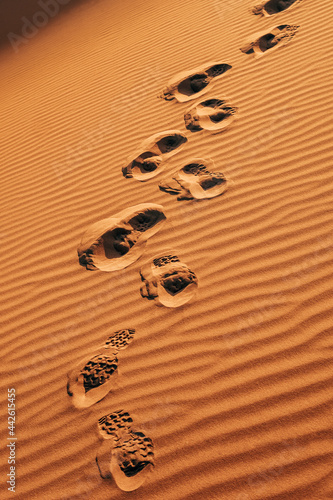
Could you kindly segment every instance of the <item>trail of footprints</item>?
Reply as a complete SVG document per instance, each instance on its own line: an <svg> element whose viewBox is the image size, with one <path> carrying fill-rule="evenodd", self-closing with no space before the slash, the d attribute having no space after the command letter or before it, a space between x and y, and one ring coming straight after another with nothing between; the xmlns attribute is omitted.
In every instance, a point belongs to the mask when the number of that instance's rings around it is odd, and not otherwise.
<svg viewBox="0 0 333 500"><path fill-rule="evenodd" d="M140 258L144 252L147 242L167 221L162 205L143 203L126 209L106 219L96 222L86 230L78 247L79 263L87 269L111 272L126 268ZM122 409L99 418L98 431L102 442L95 458L102 478L112 477L119 488L125 491L131 491L141 486L154 467L154 449L152 440L143 433L133 427L133 421L129 414ZM103 399L117 384L119 351L126 349L133 340L136 329L126 329L115 332L87 358L80 360L68 375L67 391L77 409L86 408ZM195 296L198 286L198 279L195 273L171 251L163 251L142 265L140 272L142 297L154 301L156 305L172 308L183 306ZM190 158L187 163L161 180L158 186L161 191L177 196L177 200L207 199L222 195L227 189L227 180L221 172L216 172L213 160L201 158ZM188 141L187 133L179 130L168 130L156 134L145 140L129 158L128 163L122 170L125 177L144 182L154 178L165 169L168 159L181 150ZM230 64L222 61L208 63L191 71L178 74L167 85L160 96L163 100L183 103L200 98L222 77L233 68ZM184 125L190 134L202 131L217 133L224 131L234 122L238 108L225 99L211 98L196 102L184 113ZM288 43L296 34L298 25L278 25L269 30L255 34L239 49L246 54L252 54L257 58ZM252 8L254 14L269 17L299 4L302 0L270 0Z"/></svg>

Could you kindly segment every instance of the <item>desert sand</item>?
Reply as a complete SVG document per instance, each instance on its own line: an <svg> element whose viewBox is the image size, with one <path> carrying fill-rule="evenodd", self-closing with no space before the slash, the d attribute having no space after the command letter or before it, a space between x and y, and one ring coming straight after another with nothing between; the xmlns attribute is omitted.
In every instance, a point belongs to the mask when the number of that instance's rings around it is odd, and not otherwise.
<svg viewBox="0 0 333 500"><path fill-rule="evenodd" d="M4 260L1 272L2 371L1 390L6 399L7 388L15 388L15 493L7 488L9 447L1 466L2 498L50 500L80 499L185 500L321 500L333 498L332 383L333 379L332 302L332 110L332 2L303 0L274 15L253 15L251 0L171 0L164 2L153 0L59 0L55 15L43 14L39 2L3 2L0 33L1 87L1 247ZM167 220L147 242L142 255L127 267L111 272L87 270L79 264L77 249L86 230L94 224L139 204L161 204ZM95 459L100 444L97 423L104 415L121 410L129 413L137 429L153 441L155 467L141 487L133 492L121 491L112 479L101 479ZM103 399L86 408L76 408L66 390L67 375L83 358L88 359L116 330L135 329L131 344L119 354L117 383ZM164 307L142 297L140 271L145 262L164 252L172 252L196 274L198 286L195 296L179 307ZM227 187L210 199L179 199L158 188L161 180L179 171L193 158L203 158L227 179ZM122 172L150 137L169 130L182 132L188 139L176 153L148 165L164 169L148 179L126 178ZM228 125L220 128L220 111L214 109L215 122L201 114L197 130L186 130L184 116L193 106L214 99L229 103L237 110ZM160 95L181 74L190 75L193 70L205 73L183 84L183 99L163 100ZM8 444L7 400L1 416L1 444ZM217 78L206 69L211 61L232 66ZM298 26L290 39L281 38L279 26ZM41 25L32 32L23 18Z"/></svg>

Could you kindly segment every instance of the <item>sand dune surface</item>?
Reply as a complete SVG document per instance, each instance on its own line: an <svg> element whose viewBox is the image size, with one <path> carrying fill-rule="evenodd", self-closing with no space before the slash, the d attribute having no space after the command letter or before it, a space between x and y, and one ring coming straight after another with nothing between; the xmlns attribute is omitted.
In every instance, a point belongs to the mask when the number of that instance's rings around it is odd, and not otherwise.
<svg viewBox="0 0 333 500"><path fill-rule="evenodd" d="M332 191L332 72L331 1L304 0L271 15L254 15L251 0L118 1L96 0L59 2L57 15L34 16L43 7L31 3L2 21L0 54L2 70L1 129L1 243L3 259L1 287L2 393L15 388L16 486L13 494L5 480L10 468L6 455L1 467L3 498L62 500L68 499L197 500L321 500L333 498L332 383L333 379L332 302ZM141 204L161 206L166 219L127 267L117 266L114 272L90 271L80 265L77 249L85 232L96 223ZM88 360L114 331L136 330L130 346L119 354L117 383L96 404L76 409L66 391L67 375L83 360ZM141 296L141 269L145 263L167 255L175 255L195 274L196 293L167 307ZM228 186L205 198L202 185L182 200L158 188L163 179L175 177L194 158L204 159ZM107 449L115 476L102 478L95 460L101 442L97 426L100 417L122 410L129 413L135 425L129 437L119 437L118 448ZM124 480L117 461L132 446L132 442L154 446L154 464L142 483ZM226 127L220 110L198 106L211 99L226 102L237 110ZM159 145L148 140L165 131L179 131L185 139L177 150L166 139ZM195 105L200 112L201 127L193 133L185 127L184 115ZM22 16L41 23L32 36L24 37ZM108 259L104 226L97 246L100 263ZM257 46L263 57L242 49L258 35L266 37ZM2 443L8 443L7 404L5 400L1 429ZM270 32L277 26L298 26L286 44L281 30ZM180 99L165 100L159 97L172 82ZM211 62L229 65L221 75L213 76ZM123 176L130 158L140 175Z"/></svg>

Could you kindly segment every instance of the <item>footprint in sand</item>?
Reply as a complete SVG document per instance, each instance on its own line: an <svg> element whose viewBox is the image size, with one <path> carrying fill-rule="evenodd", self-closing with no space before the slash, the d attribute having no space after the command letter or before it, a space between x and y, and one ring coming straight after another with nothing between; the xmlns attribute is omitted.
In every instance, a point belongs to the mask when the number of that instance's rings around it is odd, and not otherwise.
<svg viewBox="0 0 333 500"><path fill-rule="evenodd" d="M164 223L166 218L161 205L153 204L141 204L128 208L109 218L100 221L90 226L84 234L77 250L80 264L89 270L116 271L127 267L138 259L143 253L147 240L157 232Z"/></svg>
<svg viewBox="0 0 333 500"><path fill-rule="evenodd" d="M120 436L122 432L126 431L128 432L131 428L133 421L128 412L124 412L123 410L119 410L112 413L106 415L102 417L98 420L98 431L101 438L109 440L113 440L114 444L118 441Z"/></svg>
<svg viewBox="0 0 333 500"><path fill-rule="evenodd" d="M104 416L98 422L98 428L99 434L103 441L97 453L96 460L102 479L112 477L119 488L124 491L132 491L138 488L143 484L154 467L154 449L152 440L143 433L132 429L133 420L128 413L120 410Z"/></svg>
<svg viewBox="0 0 333 500"><path fill-rule="evenodd" d="M164 169L165 161L182 149L182 148L188 139L183 132L176 130L169 130L154 135L150 137L142 143L136 153L133 154L128 165L122 169L123 175L127 178L134 178L140 181L146 181L154 177Z"/></svg>
<svg viewBox="0 0 333 500"><path fill-rule="evenodd" d="M73 405L77 408L86 408L103 399L109 392L115 386L118 374L118 360L117 355L119 350L125 349L133 339L135 329L127 329L118 331L112 334L103 345L96 349L90 358L79 362L76 366L68 375L67 392L72 398Z"/></svg>
<svg viewBox="0 0 333 500"><path fill-rule="evenodd" d="M258 15L269 17L283 11L295 6L299 4L302 0L269 0L253 7L253 14Z"/></svg>
<svg viewBox="0 0 333 500"><path fill-rule="evenodd" d="M185 113L184 118L186 128L192 132L207 130L213 132L220 132L228 127L234 121L237 108L229 105L226 101L218 99L210 99L196 104Z"/></svg>
<svg viewBox="0 0 333 500"><path fill-rule="evenodd" d="M224 193L227 189L227 183L226 179L222 173L214 171L214 161L198 158L193 158L186 165L173 175L162 180L159 184L159 189L172 195L177 195L177 200L206 199L215 197Z"/></svg>
<svg viewBox="0 0 333 500"><path fill-rule="evenodd" d="M179 102L186 102L202 95L208 90L208 86L213 81L222 76L227 71L233 67L228 64L220 62L211 62L187 72L182 72L178 74L168 82L167 86L159 97L169 101L175 99Z"/></svg>
<svg viewBox="0 0 333 500"><path fill-rule="evenodd" d="M272 28L268 31L258 33L251 37L251 41L247 42L240 50L247 54L253 54L255 58L259 58L266 54L268 50L273 51L280 47L285 45L291 41L297 32L299 27L298 25L281 25Z"/></svg>
<svg viewBox="0 0 333 500"><path fill-rule="evenodd" d="M198 284L198 280L194 272L189 269L186 264L182 263L177 256L173 254L164 253L156 256L151 260L145 263L141 269L140 274L143 284L140 289L142 297L150 300L154 300L157 305L162 306L176 308L186 303L193 298L197 290Z"/></svg>

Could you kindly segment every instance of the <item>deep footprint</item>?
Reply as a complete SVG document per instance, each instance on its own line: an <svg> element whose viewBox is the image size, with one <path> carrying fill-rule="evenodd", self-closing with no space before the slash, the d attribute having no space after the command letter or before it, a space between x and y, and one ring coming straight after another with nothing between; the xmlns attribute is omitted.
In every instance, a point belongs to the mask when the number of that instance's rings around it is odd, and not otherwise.
<svg viewBox="0 0 333 500"><path fill-rule="evenodd" d="M118 361L117 354L119 350L125 349L132 340L135 332L134 329L116 331L101 347L97 348L90 358L79 362L73 370L68 374L67 393L72 399L73 405L77 408L86 408L101 400L115 387L117 376Z"/></svg>
<svg viewBox="0 0 333 500"><path fill-rule="evenodd" d="M132 156L128 165L122 169L124 177L129 178L134 178L140 181L146 181L156 176L164 169L165 163L168 159L182 149L182 148L187 141L185 134L177 130L169 130L153 135L142 143L136 153Z"/></svg>
<svg viewBox="0 0 333 500"><path fill-rule="evenodd" d="M96 461L102 478L106 479L112 476L115 482L120 489L124 491L132 491L138 488L144 483L154 466L154 449L152 440L143 433L132 429L133 420L128 413L121 410L102 417L98 420L98 429L100 436L103 440L102 444L97 452Z"/></svg>
<svg viewBox="0 0 333 500"><path fill-rule="evenodd" d="M177 195L178 200L204 199L216 197L224 193L227 189L227 181L223 174L219 172L214 172L214 162L211 160L207 160L199 158L194 158L175 174L168 178L163 179L159 185L159 189L172 195Z"/></svg>
<svg viewBox="0 0 333 500"><path fill-rule="evenodd" d="M297 32L299 27L298 25L281 25L273 28L268 32L255 35L252 39L252 41L250 41L239 50L247 54L253 54L255 58L261 57L267 53L270 49L271 51L285 45L291 41Z"/></svg>
<svg viewBox="0 0 333 500"><path fill-rule="evenodd" d="M277 14L292 7L294 7L299 4L303 0L270 0L254 7L253 8L253 12L255 15L259 15L267 17Z"/></svg>
<svg viewBox="0 0 333 500"><path fill-rule="evenodd" d="M180 73L170 80L167 86L163 91L160 97L168 101L176 99L179 102L185 102L203 95L208 89L209 84L214 80L222 76L227 71L231 69L231 65L220 62L212 62L192 70L192 71Z"/></svg>
<svg viewBox="0 0 333 500"><path fill-rule="evenodd" d="M133 431L129 434L124 436L112 451L110 469L113 478L120 489L124 491L132 491L137 489L144 483L154 466L154 449L152 440L143 433Z"/></svg>
<svg viewBox="0 0 333 500"><path fill-rule="evenodd" d="M219 99L210 99L197 104L196 104L185 113L184 118L186 128L192 132L207 130L214 132L219 132L229 127L230 124L234 121L237 108L229 105L226 101Z"/></svg>
<svg viewBox="0 0 333 500"><path fill-rule="evenodd" d="M147 240L157 232L164 223L166 218L161 205L153 204L141 204L129 208L109 218L100 221L90 226L84 234L78 248L79 264L90 270L100 270L109 272L125 268L137 260L143 253Z"/></svg>
<svg viewBox="0 0 333 500"><path fill-rule="evenodd" d="M159 254L149 261L145 263L140 272L141 280L143 284L140 291L143 298L155 301L156 305L175 308L184 304L191 300L195 294L198 286L198 280L194 272L189 269L186 264L182 263L176 255L170 254Z"/></svg>

